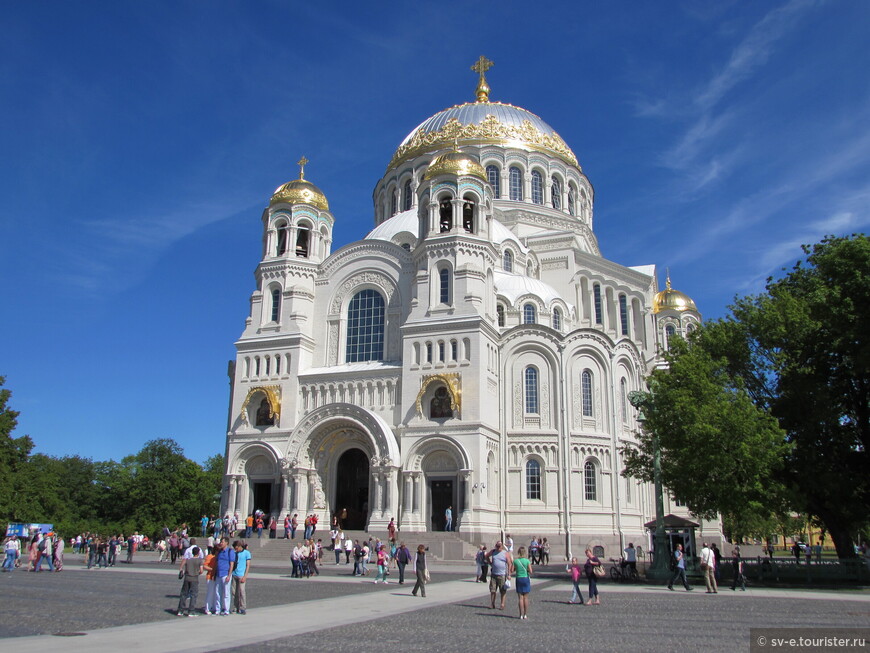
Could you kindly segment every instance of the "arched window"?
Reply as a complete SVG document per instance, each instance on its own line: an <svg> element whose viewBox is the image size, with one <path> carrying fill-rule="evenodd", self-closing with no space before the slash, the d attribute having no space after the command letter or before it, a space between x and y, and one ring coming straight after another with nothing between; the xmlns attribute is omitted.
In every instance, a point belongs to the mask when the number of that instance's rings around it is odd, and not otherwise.
<svg viewBox="0 0 870 653"><path fill-rule="evenodd" d="M561 331L562 327L562 316L560 308L554 308L552 315L552 328L557 331Z"/></svg>
<svg viewBox="0 0 870 653"><path fill-rule="evenodd" d="M536 324L536 310L534 304L528 303L523 306L523 324Z"/></svg>
<svg viewBox="0 0 870 653"><path fill-rule="evenodd" d="M562 189L560 181L555 176L552 178L551 189L551 197L552 205L554 209L561 209L561 197Z"/></svg>
<svg viewBox="0 0 870 653"><path fill-rule="evenodd" d="M601 289L600 284L595 283L593 287L594 302L595 320L596 324L603 324L602 311L602 306Z"/></svg>
<svg viewBox="0 0 870 653"><path fill-rule="evenodd" d="M467 232L474 233L474 203L469 200L464 200L462 213L463 229Z"/></svg>
<svg viewBox="0 0 870 653"><path fill-rule="evenodd" d="M356 294L352 299L348 307L346 353L346 362L356 362L378 360L383 360L384 335L385 327L385 309L383 297L376 291L372 289L365 289Z"/></svg>
<svg viewBox="0 0 870 653"><path fill-rule="evenodd" d="M275 374L280 376L281 372L281 359L280 355L275 357Z"/></svg>
<svg viewBox="0 0 870 653"><path fill-rule="evenodd" d="M595 464L591 461L587 461L584 466L584 477L585 499L588 501L597 501L597 472Z"/></svg>
<svg viewBox="0 0 870 653"><path fill-rule="evenodd" d="M525 402L525 412L535 414L539 413L538 394L538 370L534 367L530 366L525 369L524 376Z"/></svg>
<svg viewBox="0 0 870 653"><path fill-rule="evenodd" d="M397 207L397 194L394 190L391 194L390 215L393 216L398 212Z"/></svg>
<svg viewBox="0 0 870 653"><path fill-rule="evenodd" d="M593 387L593 378L590 370L583 370L581 377L581 387L582 413L584 417L593 417Z"/></svg>
<svg viewBox="0 0 870 653"><path fill-rule="evenodd" d="M288 240L289 234L287 224L281 224L277 230L277 234L276 255L280 256L286 253L288 246Z"/></svg>
<svg viewBox="0 0 870 653"><path fill-rule="evenodd" d="M539 500L542 498L541 489L541 467L539 462L533 458L527 461L525 468L526 474L526 499L535 500Z"/></svg>
<svg viewBox="0 0 870 653"><path fill-rule="evenodd" d="M500 183L500 172L498 167L494 165L488 165L486 168L487 177L489 182L493 189L495 199L501 198Z"/></svg>
<svg viewBox="0 0 870 653"><path fill-rule="evenodd" d="M516 167L511 167L509 171L509 187L510 199L516 201L523 201L523 186L522 171Z"/></svg>
<svg viewBox="0 0 870 653"><path fill-rule="evenodd" d="M497 323L499 327L505 327L505 309L502 304L498 304L496 308L497 318Z"/></svg>
<svg viewBox="0 0 870 653"><path fill-rule="evenodd" d="M503 267L504 271L508 272L512 272L513 266L513 253L509 250L505 250L503 257Z"/></svg>
<svg viewBox="0 0 870 653"><path fill-rule="evenodd" d="M270 426L274 425L274 413L272 412L270 403L267 398L263 398L260 403L256 413L255 426Z"/></svg>
<svg viewBox="0 0 870 653"><path fill-rule="evenodd" d="M687 334L691 333L695 330L695 326L691 324L690 324L686 326L686 332Z"/></svg>
<svg viewBox="0 0 870 653"><path fill-rule="evenodd" d="M439 227L441 233L449 232L453 226L453 218L452 213L453 209L451 199L449 198L445 198L440 201L439 206Z"/></svg>
<svg viewBox="0 0 870 653"><path fill-rule="evenodd" d="M531 186L532 202L541 205L543 204L543 181L541 173L538 171L533 171L531 174Z"/></svg>
<svg viewBox="0 0 870 653"><path fill-rule="evenodd" d="M432 363L433 356L432 343L427 341L426 346L426 362L428 363Z"/></svg>
<svg viewBox="0 0 870 653"><path fill-rule="evenodd" d="M621 418L624 423L628 421L628 411L627 388L627 383L625 378L622 378L620 382L620 406Z"/></svg>
<svg viewBox="0 0 870 653"><path fill-rule="evenodd" d="M297 229L297 235L295 252L297 257L307 258L309 254L310 230L307 228L299 226Z"/></svg>
<svg viewBox="0 0 870 653"><path fill-rule="evenodd" d="M455 340L451 340L451 361L458 361L458 342Z"/></svg>
<svg viewBox="0 0 870 653"><path fill-rule="evenodd" d="M668 324L665 328L665 347L668 348L670 344L672 338L676 335L676 331L674 325Z"/></svg>
<svg viewBox="0 0 870 653"><path fill-rule="evenodd" d="M629 322L627 302L627 298L625 294L620 294L619 297L620 322L621 330L621 335L625 336L629 334Z"/></svg>
<svg viewBox="0 0 870 653"><path fill-rule="evenodd" d="M411 181L407 180L404 185L403 196L403 210L406 211L412 209L412 200Z"/></svg>
<svg viewBox="0 0 870 653"><path fill-rule="evenodd" d="M442 268L439 272L439 300L441 304L450 304L450 271L446 268Z"/></svg>
<svg viewBox="0 0 870 653"><path fill-rule="evenodd" d="M438 358L438 362L444 362L446 353L444 341L439 341L438 346L439 357Z"/></svg>
<svg viewBox="0 0 870 653"><path fill-rule="evenodd" d="M568 194L568 211L571 216L576 216L576 202L573 188L570 188Z"/></svg>
<svg viewBox="0 0 870 653"><path fill-rule="evenodd" d="M278 322L280 315L280 309L281 293L280 289L276 288L271 291L271 322Z"/></svg>

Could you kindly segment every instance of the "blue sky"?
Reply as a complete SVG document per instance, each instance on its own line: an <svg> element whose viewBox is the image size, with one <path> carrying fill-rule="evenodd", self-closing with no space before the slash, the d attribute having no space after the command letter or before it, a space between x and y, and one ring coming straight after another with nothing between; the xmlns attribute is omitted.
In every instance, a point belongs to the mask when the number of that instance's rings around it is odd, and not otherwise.
<svg viewBox="0 0 870 653"><path fill-rule="evenodd" d="M766 278L799 257L799 245L832 234L866 231L870 222L870 3L857 1L699 2L429 3L183 2L6 2L0 3L4 37L0 42L0 277L4 298L0 332L0 370L20 412L18 434L30 434L41 452L118 459L155 437L174 437L197 461L224 450L228 391L226 368L244 324L260 251L262 211L276 186L297 176L300 155L310 159L306 175L326 193L337 222L333 249L362 237L373 226L371 193L397 145L417 124L443 108L474 99L475 75L468 69L481 53L496 63L488 75L492 99L522 106L549 122L571 146L595 188L595 229L604 256L621 264L669 266L674 286L691 295L707 318L722 316L734 295L760 291Z"/></svg>

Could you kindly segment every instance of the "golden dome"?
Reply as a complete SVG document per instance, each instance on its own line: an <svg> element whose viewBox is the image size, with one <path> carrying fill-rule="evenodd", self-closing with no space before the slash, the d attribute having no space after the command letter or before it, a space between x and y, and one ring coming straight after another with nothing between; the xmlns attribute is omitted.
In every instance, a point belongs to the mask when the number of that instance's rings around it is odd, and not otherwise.
<svg viewBox="0 0 870 653"><path fill-rule="evenodd" d="M440 174L453 174L458 176L465 175L475 176L485 181L487 180L486 172L475 156L456 150L438 156L429 166L424 175L424 179L428 180Z"/></svg>
<svg viewBox="0 0 870 653"><path fill-rule="evenodd" d="M286 183L277 188L270 201L270 206L280 203L297 204L310 204L321 210L328 211L329 207L327 199L321 190L309 181L304 180L304 167L309 161L303 156L298 163L300 167L300 178Z"/></svg>
<svg viewBox="0 0 870 653"><path fill-rule="evenodd" d="M653 301L653 313L657 313L667 310L672 310L680 312L689 310L697 312L697 308L694 301L684 293L671 288L670 278L667 277L666 284L666 288L655 295Z"/></svg>

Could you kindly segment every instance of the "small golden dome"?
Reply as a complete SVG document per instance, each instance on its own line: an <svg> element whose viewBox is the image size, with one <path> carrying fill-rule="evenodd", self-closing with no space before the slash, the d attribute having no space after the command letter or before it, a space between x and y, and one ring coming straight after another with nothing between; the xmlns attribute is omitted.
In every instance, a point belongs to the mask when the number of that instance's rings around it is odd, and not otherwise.
<svg viewBox="0 0 870 653"><path fill-rule="evenodd" d="M697 312L697 308L694 301L685 294L679 291L672 289L669 275L666 280L666 288L655 295L653 301L653 313L656 314L662 311L671 310L681 312L689 310Z"/></svg>
<svg viewBox="0 0 870 653"><path fill-rule="evenodd" d="M321 190L309 181L304 180L304 167L309 161L303 156L298 163L300 167L300 178L286 183L277 188L270 201L270 206L280 203L297 204L310 204L321 210L328 211L329 207L327 199Z"/></svg>
<svg viewBox="0 0 870 653"><path fill-rule="evenodd" d="M427 180L441 174L453 174L457 176L468 175L478 177L486 182L487 178L486 171L475 157L457 150L455 150L439 156L428 166L423 178Z"/></svg>

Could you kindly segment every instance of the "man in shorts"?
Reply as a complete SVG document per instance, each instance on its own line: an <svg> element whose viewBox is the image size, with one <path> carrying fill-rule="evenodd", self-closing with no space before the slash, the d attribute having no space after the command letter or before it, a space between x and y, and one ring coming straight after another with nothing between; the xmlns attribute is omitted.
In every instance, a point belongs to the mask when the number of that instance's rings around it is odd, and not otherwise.
<svg viewBox="0 0 870 653"><path fill-rule="evenodd" d="M495 543L495 548L487 554L485 558L490 566L490 580L489 587L491 598L491 609L495 609L496 595L500 592L500 610L504 610L507 590L505 587L505 582L508 578L508 573L511 563L511 557L510 552L506 551L501 541Z"/></svg>

